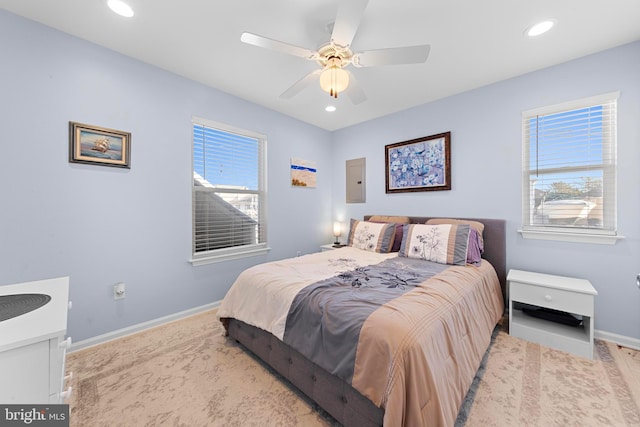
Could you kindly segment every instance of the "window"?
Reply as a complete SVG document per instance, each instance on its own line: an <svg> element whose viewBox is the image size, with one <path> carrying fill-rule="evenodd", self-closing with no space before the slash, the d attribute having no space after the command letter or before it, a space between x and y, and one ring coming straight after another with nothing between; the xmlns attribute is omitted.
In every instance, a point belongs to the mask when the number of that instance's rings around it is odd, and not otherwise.
<svg viewBox="0 0 640 427"><path fill-rule="evenodd" d="M193 154L193 185L192 189L193 215L193 256L192 263L196 265L263 253L268 250L266 243L266 190L265 177L266 137L252 132L236 129L200 118L192 118Z"/></svg>
<svg viewBox="0 0 640 427"><path fill-rule="evenodd" d="M616 238L616 108L618 93L613 93L568 103L523 112L523 192L523 227L521 231L524 237L602 243L615 243Z"/></svg>

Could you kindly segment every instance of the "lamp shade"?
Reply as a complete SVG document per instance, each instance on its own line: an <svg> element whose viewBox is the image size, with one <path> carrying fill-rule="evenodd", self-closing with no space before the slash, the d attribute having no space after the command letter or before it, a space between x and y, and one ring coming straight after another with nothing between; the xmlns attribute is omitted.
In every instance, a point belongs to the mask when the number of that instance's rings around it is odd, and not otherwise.
<svg viewBox="0 0 640 427"><path fill-rule="evenodd" d="M341 223L337 221L333 223L333 234L336 238L337 237L341 235Z"/></svg>

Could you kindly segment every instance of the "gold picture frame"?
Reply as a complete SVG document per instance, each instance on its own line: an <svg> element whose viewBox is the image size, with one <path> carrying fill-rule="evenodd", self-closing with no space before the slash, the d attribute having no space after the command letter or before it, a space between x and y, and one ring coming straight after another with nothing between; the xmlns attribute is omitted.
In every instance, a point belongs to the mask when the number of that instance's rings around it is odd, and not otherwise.
<svg viewBox="0 0 640 427"><path fill-rule="evenodd" d="M131 133L122 131L74 122L69 122L69 161L73 163L79 163L124 168L130 168L130 155Z"/></svg>

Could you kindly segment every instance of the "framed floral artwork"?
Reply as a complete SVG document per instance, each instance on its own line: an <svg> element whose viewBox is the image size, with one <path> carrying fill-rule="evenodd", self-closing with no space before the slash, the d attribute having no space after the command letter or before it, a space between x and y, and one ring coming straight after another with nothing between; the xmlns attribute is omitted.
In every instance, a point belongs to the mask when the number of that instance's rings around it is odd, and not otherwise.
<svg viewBox="0 0 640 427"><path fill-rule="evenodd" d="M450 154L451 132L443 133L392 144L385 146L385 172L386 193L392 193L426 191L451 190L451 169Z"/></svg>
<svg viewBox="0 0 640 427"><path fill-rule="evenodd" d="M130 155L131 133L74 122L69 122L70 143L69 154L69 161L73 163L81 163L125 168L130 168Z"/></svg>

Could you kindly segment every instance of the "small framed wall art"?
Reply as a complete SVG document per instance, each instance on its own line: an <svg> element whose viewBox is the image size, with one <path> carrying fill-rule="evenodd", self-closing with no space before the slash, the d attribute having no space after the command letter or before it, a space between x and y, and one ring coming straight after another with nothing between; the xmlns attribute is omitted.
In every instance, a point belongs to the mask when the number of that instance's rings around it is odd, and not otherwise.
<svg viewBox="0 0 640 427"><path fill-rule="evenodd" d="M385 171L386 193L414 192L423 191L451 190L450 132L443 133L392 144L385 146Z"/></svg>
<svg viewBox="0 0 640 427"><path fill-rule="evenodd" d="M316 179L317 171L316 162L297 158L291 158L291 185L294 187L316 188Z"/></svg>
<svg viewBox="0 0 640 427"><path fill-rule="evenodd" d="M69 122L69 161L73 163L80 163L115 167L126 168L130 168L130 155L131 133L74 122Z"/></svg>

